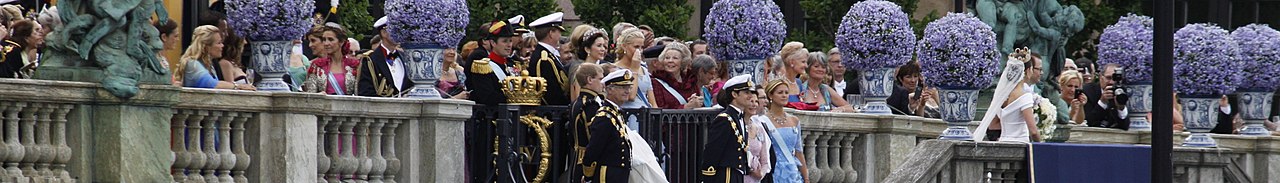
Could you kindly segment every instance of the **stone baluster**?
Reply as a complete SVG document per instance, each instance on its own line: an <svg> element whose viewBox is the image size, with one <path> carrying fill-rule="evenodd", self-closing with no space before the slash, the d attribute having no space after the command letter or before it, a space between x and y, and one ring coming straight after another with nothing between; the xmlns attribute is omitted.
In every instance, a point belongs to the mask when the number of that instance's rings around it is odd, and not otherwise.
<svg viewBox="0 0 1280 183"><path fill-rule="evenodd" d="M329 147L328 152L330 158L329 167L326 174L326 180L330 183L339 183L339 176L341 175L342 167L343 166L341 149L342 141L340 129L342 124L341 118L336 117L326 116L325 118L329 121L327 133L328 137L326 140Z"/></svg>
<svg viewBox="0 0 1280 183"><path fill-rule="evenodd" d="M20 108L16 102L0 101L0 120L4 120L0 123L0 127L6 127L13 123L17 123L17 112ZM0 138L5 144L0 144L0 181L11 181L12 177L16 176L15 174L11 174L7 171L3 169L6 162L15 162L7 159L10 155L11 147L7 144L8 140L7 139L8 135L4 135L4 133L0 133ZM4 128L0 128L0 132L5 132ZM16 134L15 132L10 134Z"/></svg>
<svg viewBox="0 0 1280 183"><path fill-rule="evenodd" d="M176 109L171 120L171 134L170 138L171 144L171 149L173 156L173 162L171 166L171 174L174 179L174 182L186 182L186 176L185 172L188 165L188 155L186 151L186 141L185 137L186 127L186 121L190 112L186 110Z"/></svg>
<svg viewBox="0 0 1280 183"><path fill-rule="evenodd" d="M37 177L35 174L35 163L39 158L40 154L38 154L37 145L35 141L35 134L36 113L40 107L40 104L28 104L30 105L23 109L21 118L21 141L23 145L24 156L22 157L20 167L23 177L33 178Z"/></svg>
<svg viewBox="0 0 1280 183"><path fill-rule="evenodd" d="M231 140L231 136L230 132L231 128L231 124L238 116L238 112L222 112L223 116L219 118L218 125L219 127L217 132L219 141L216 145L217 153L216 155L220 157L221 161L220 165L216 167L218 182L233 182L234 180L230 174L231 168L236 164L236 156L231 152L230 148L231 144L236 143Z"/></svg>
<svg viewBox="0 0 1280 183"><path fill-rule="evenodd" d="M203 182L205 179L200 173L207 160L205 154L201 148L202 140L201 134L203 129L200 122L205 121L205 118L210 116L207 111L196 110L188 121L187 129L186 146L189 160L188 165L186 168L187 182Z"/></svg>
<svg viewBox="0 0 1280 183"><path fill-rule="evenodd" d="M359 168L355 171L356 182L361 183L367 182L369 175L368 175L372 168L372 160L369 156L369 128L373 120L369 118L354 118L353 121L357 123L356 129L356 142L354 145L355 154L358 165Z"/></svg>
<svg viewBox="0 0 1280 183"><path fill-rule="evenodd" d="M54 116L55 116L52 131L52 144L50 145L55 152L53 162L54 176L60 182L73 182L76 181L72 178L67 170L67 164L71 158L71 148L66 142L66 134L68 130L66 129L67 116L74 106L70 104L58 104L56 106Z"/></svg>
<svg viewBox="0 0 1280 183"><path fill-rule="evenodd" d="M858 134L847 134L846 138L844 138L842 142L843 146L841 150L842 157L840 161L842 162L842 168L846 170L845 179L843 179L847 182L855 182L859 176L859 172L855 168L854 161L855 155L854 144L856 140L859 136Z"/></svg>
<svg viewBox="0 0 1280 183"><path fill-rule="evenodd" d="M382 129L384 133L383 150L383 155L386 160L386 170L384 174L386 183L397 183L396 177L401 169L401 161L397 158L396 151L396 134L398 125L408 120L398 119L390 119L388 124Z"/></svg>
<svg viewBox="0 0 1280 183"><path fill-rule="evenodd" d="M801 134L804 140L804 145L805 151L803 152L805 155L804 160L808 175L807 176L813 181L817 181L812 179L816 178L814 175L820 174L820 170L816 170L815 162L816 152L816 143L819 132L813 131L808 132Z"/></svg>
<svg viewBox="0 0 1280 183"><path fill-rule="evenodd" d="M827 134L831 137L828 143L829 147L827 151L827 159L826 163L828 168L827 169L829 173L827 175L824 179L828 179L828 182L844 182L844 176L847 172L842 167L840 150L844 147L840 142L847 137L847 133L839 132L830 132Z"/></svg>
<svg viewBox="0 0 1280 183"><path fill-rule="evenodd" d="M7 151L4 162L5 166L5 172L9 176L0 181L10 182L8 181L16 182L21 179L26 179L19 168L20 162L24 159L25 151L25 146L21 142L21 124L24 121L22 117L30 114L24 110L28 104L24 102L17 102L5 110L7 117L4 124L5 132L5 144Z"/></svg>
<svg viewBox="0 0 1280 183"><path fill-rule="evenodd" d="M370 119L374 121L369 129L370 133L369 135L370 139L370 143L368 143L369 158L372 160L372 168L369 173L369 183L383 183L383 175L386 171L387 165L386 159L383 157L382 140L382 128L389 121L386 119Z"/></svg>
<svg viewBox="0 0 1280 183"><path fill-rule="evenodd" d="M317 116L318 124L318 128L317 143L318 141L317 161L318 177L317 182L327 182L325 178L330 168L330 159L328 155L331 149L327 147L327 143L333 139L327 136L328 134L326 128L331 118L327 116Z"/></svg>
<svg viewBox="0 0 1280 183"><path fill-rule="evenodd" d="M50 135L51 134L50 130L52 122L51 116L53 112L54 104L41 104L37 112L37 120L35 132L34 134L36 143L35 149L38 155L35 159L34 164L35 172L33 172L33 181L50 181L53 173L49 168L53 159L57 157L51 146Z"/></svg>
<svg viewBox="0 0 1280 183"><path fill-rule="evenodd" d="M218 179L216 175L216 169L221 166L221 156L219 155L215 146L220 141L217 138L219 129L217 122L223 118L220 112L209 112L209 117L202 121L204 128L201 132L202 137L201 148L206 160L202 167L204 182L212 183L213 182L218 182Z"/></svg>
<svg viewBox="0 0 1280 183"><path fill-rule="evenodd" d="M246 121L250 120L255 115L252 113L239 113L231 125L232 131L232 144L231 148L236 160L231 170L234 176L232 180L236 183L247 183L248 181L245 172L249 167L251 159L245 148L246 144L245 140L245 129Z"/></svg>
<svg viewBox="0 0 1280 183"><path fill-rule="evenodd" d="M341 117L342 126L341 126L340 130L342 137L340 142L342 149L341 158L342 168L340 173L344 176L340 179L351 179L359 168L359 163L355 155L355 131L356 119L349 117Z"/></svg>
<svg viewBox="0 0 1280 183"><path fill-rule="evenodd" d="M814 164L817 168L819 174L813 176L812 181L817 182L831 182L831 175L836 172L831 171L829 163L829 150L831 147L829 143L832 137L833 132L819 132L818 134L817 149L814 154L817 154L816 161Z"/></svg>

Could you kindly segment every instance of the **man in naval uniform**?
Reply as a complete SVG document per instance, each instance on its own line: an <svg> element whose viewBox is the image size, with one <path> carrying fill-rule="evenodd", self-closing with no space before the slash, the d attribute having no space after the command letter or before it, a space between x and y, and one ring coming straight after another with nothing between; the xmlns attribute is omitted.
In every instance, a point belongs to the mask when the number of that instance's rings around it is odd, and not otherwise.
<svg viewBox="0 0 1280 183"><path fill-rule="evenodd" d="M570 105L570 113L573 117L569 125L569 129L573 142L572 154L569 166L569 180L578 180L583 177L582 161L589 137L587 129L592 119L593 120L602 104L604 99L601 94L604 90L604 84L599 81L603 78L603 70L596 64L588 63L578 67L583 71L574 76L576 80L581 81L577 83L581 89L577 99Z"/></svg>
<svg viewBox="0 0 1280 183"><path fill-rule="evenodd" d="M475 58L469 62L464 62L462 66L466 75L465 86L472 90L471 95L477 97L469 97L470 100L482 105L496 105L506 102L507 98L501 90L502 86L501 81L513 74L508 68L514 63L510 58L512 51L512 40L517 38L511 25L504 21L499 21L491 24L488 29L485 37L483 43L490 50L481 50L477 49L476 52L484 51L488 55L481 58ZM477 54L473 52L473 57Z"/></svg>
<svg viewBox="0 0 1280 183"><path fill-rule="evenodd" d="M399 44L392 39L385 28L387 21L387 17L382 17L374 23L375 28L379 34L380 41L378 46L369 53L367 59L362 60L361 66L359 70L359 79L357 87L359 96L378 97L398 97L405 91L413 87L415 84L406 77L407 67L400 56L400 49Z"/></svg>
<svg viewBox="0 0 1280 183"><path fill-rule="evenodd" d="M540 77L545 78L547 90L543 97L542 105L568 105L570 101L568 93L568 78L565 65L560 59L561 52L556 48L560 48L561 33L565 30L561 26L563 13L557 12L537 19L530 24L534 29L534 33L539 41L538 45L533 51L530 62L527 69L532 77Z"/></svg>
<svg viewBox="0 0 1280 183"><path fill-rule="evenodd" d="M747 150L747 143L744 139L747 126L742 120L743 116L742 109L748 109L747 105L755 105L756 95L755 84L750 81L752 77L748 73L728 79L716 97L716 101L720 106L724 106L723 110L709 125L707 141L701 155L699 164L702 182L712 182L739 183L743 182L743 175L751 170L747 163L747 159L751 156Z"/></svg>
<svg viewBox="0 0 1280 183"><path fill-rule="evenodd" d="M629 70L622 69L611 73L600 81L605 84L605 96L608 100L602 103L592 122L588 126L588 139L583 158L583 171L586 182L600 183L617 182L628 182L631 168L631 145L627 137L628 129L616 103L627 102L635 99L634 77Z"/></svg>

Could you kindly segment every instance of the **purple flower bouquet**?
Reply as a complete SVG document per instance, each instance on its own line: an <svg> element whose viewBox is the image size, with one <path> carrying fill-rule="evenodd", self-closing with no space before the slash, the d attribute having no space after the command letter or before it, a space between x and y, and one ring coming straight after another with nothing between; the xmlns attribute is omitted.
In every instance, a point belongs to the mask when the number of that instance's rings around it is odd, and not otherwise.
<svg viewBox="0 0 1280 183"><path fill-rule="evenodd" d="M1234 39L1229 35L1227 31L1215 25L1198 23L1196 24L1189 24L1177 31L1174 35L1174 64L1175 89L1182 95L1189 97L1216 97L1221 95L1233 93L1238 86L1243 75L1242 70L1243 62L1239 60L1240 51Z"/></svg>
<svg viewBox="0 0 1280 183"><path fill-rule="evenodd" d="M1241 51L1241 62L1246 65L1243 67L1244 77L1251 80L1239 83L1239 89L1255 91L1275 91L1280 85L1280 32L1271 28L1264 24L1251 24L1237 29L1230 34L1238 44Z"/></svg>
<svg viewBox="0 0 1280 183"><path fill-rule="evenodd" d="M1125 81L1133 83L1150 83L1152 79L1153 41L1153 21L1151 17L1130 14L1120 18L1118 22L1105 28L1099 38L1098 51L1099 65L1110 64L1116 64L1125 68Z"/></svg>
<svg viewBox="0 0 1280 183"><path fill-rule="evenodd" d="M464 37L466 26L469 22L469 11L464 1L460 0L399 0L385 2L386 15L388 19L386 28L393 40L403 44L421 44L448 47L454 46Z"/></svg>
<svg viewBox="0 0 1280 183"><path fill-rule="evenodd" d="M779 50L786 35L786 26L778 6L771 1L761 0L722 0L711 6L709 15L705 18L703 38L707 40L710 52L717 58L723 60L758 59L766 58L773 55Z"/></svg>
<svg viewBox="0 0 1280 183"><path fill-rule="evenodd" d="M314 1L306 0L227 0L226 4L228 25L238 34L251 41L284 41L299 40L311 27L311 12L314 8Z"/></svg>
<svg viewBox="0 0 1280 183"><path fill-rule="evenodd" d="M874 0L855 3L846 14L836 33L835 43L848 58L842 62L848 69L861 70L880 68L891 68L900 66L910 61L915 51L916 37L910 26L907 14L902 11L901 7L891 2L880 0Z"/></svg>
<svg viewBox="0 0 1280 183"><path fill-rule="evenodd" d="M944 17L929 23L925 30L923 39L919 41L918 56L922 70L922 75L930 80L931 85L944 88L967 88L974 89L988 87L1000 71L997 67L1000 55L996 45L995 34L990 27L971 14L949 13Z"/></svg>

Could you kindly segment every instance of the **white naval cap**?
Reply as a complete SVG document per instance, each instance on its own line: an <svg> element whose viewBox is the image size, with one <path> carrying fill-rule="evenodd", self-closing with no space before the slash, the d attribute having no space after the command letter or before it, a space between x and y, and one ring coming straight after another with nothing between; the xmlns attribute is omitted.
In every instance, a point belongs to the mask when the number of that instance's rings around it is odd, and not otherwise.
<svg viewBox="0 0 1280 183"><path fill-rule="evenodd" d="M726 81L722 87L722 91L736 91L753 90L755 85L752 81L752 76L749 74L744 74L733 77Z"/></svg>
<svg viewBox="0 0 1280 183"><path fill-rule="evenodd" d="M556 12L539 18L530 23L530 27L536 28L547 27L552 27L557 28L563 31L565 29L559 25L563 24L562 23L564 13L560 12Z"/></svg>
<svg viewBox="0 0 1280 183"><path fill-rule="evenodd" d="M610 73L601 80L601 83L608 85L630 85L634 84L634 79L631 73L628 69L619 69L615 71Z"/></svg>
<svg viewBox="0 0 1280 183"><path fill-rule="evenodd" d="M388 20L389 19L385 16L384 16L380 18L376 20L376 22L372 25L376 28L380 28L383 27L387 24Z"/></svg>

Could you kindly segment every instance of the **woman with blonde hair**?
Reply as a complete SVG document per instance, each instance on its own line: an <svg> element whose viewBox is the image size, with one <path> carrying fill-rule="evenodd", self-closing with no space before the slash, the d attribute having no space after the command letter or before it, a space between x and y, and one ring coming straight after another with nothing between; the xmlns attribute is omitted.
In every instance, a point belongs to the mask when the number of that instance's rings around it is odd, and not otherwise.
<svg viewBox="0 0 1280 183"><path fill-rule="evenodd" d="M638 86L637 99L630 102L619 104L620 107L625 109L642 108L648 108L656 106L653 93L653 87L649 70L641 65L641 52L645 43L643 30L638 29L629 29L622 32L617 41L619 46L617 48L618 60L615 64L621 69L627 69L634 73L636 78L635 82Z"/></svg>
<svg viewBox="0 0 1280 183"><path fill-rule="evenodd" d="M1084 93L1080 92L1076 92L1083 86L1083 79L1080 73L1075 70L1064 70L1057 79L1061 95L1060 96L1062 100L1068 102L1069 107L1059 109L1059 112L1066 112L1070 118L1070 120L1078 124L1083 124L1085 121L1084 105L1088 100Z"/></svg>
<svg viewBox="0 0 1280 183"><path fill-rule="evenodd" d="M799 42L789 42L784 45L779 54L782 68L776 71L781 78L788 86L787 90L789 95L788 102L800 102L799 94L801 93L800 84L805 72L809 67L807 64L808 58L808 50L804 48L804 44Z"/></svg>
<svg viewBox="0 0 1280 183"><path fill-rule="evenodd" d="M191 44L181 58L181 63L177 65L175 74L179 74L178 78L182 78L183 87L207 88L226 89L249 90L257 90L253 86L245 84L238 84L226 81L222 81L209 71L213 68L213 61L223 56L223 42L220 30L214 26L206 25L195 28L193 32L192 44Z"/></svg>

